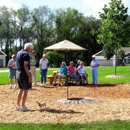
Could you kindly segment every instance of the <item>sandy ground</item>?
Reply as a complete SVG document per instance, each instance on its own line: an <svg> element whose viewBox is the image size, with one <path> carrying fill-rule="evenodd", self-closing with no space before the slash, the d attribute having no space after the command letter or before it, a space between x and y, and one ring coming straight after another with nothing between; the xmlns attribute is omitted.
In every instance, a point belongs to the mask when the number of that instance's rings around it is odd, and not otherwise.
<svg viewBox="0 0 130 130"><path fill-rule="evenodd" d="M76 123L82 123L96 121L103 121L119 119L122 120L130 120L130 84L109 85L99 84L99 85L92 86L94 85L78 86L69 86L69 98L72 98L77 97L75 98L84 97L95 98L99 100L100 100L100 102L92 103L76 104L78 103L70 104L65 104L57 102L58 100L62 99L66 99L66 86L58 87L54 87L49 85L43 86L33 87L33 89L29 91L28 98L26 104L30 109L31 110L27 112L15 111L15 108L17 99L18 89L9 89L9 85L1 85L0 88L0 122L9 123L19 122L20 123ZM36 101L42 102L46 102L47 106L47 110L39 110L39 107Z"/></svg>

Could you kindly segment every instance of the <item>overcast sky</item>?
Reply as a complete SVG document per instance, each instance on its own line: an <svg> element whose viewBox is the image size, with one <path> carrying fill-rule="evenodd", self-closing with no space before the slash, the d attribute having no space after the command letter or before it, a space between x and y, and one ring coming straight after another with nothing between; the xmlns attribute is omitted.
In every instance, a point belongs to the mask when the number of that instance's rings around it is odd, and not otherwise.
<svg viewBox="0 0 130 130"><path fill-rule="evenodd" d="M1 0L0 2L0 6L1 6L5 5L9 7L14 7L12 8L17 9L21 7L23 3L25 5L26 5L31 8L31 9L36 8L40 6L47 5L49 8L54 9L63 8L65 9L69 7L77 9L78 11L82 13L86 16L90 16L91 15L97 18L98 18L98 12L101 12L103 7L104 7L104 4L107 4L111 1L109 0ZM124 2L125 7L128 7L129 8L128 11L129 16L130 14L130 0L122 0L123 4Z"/></svg>

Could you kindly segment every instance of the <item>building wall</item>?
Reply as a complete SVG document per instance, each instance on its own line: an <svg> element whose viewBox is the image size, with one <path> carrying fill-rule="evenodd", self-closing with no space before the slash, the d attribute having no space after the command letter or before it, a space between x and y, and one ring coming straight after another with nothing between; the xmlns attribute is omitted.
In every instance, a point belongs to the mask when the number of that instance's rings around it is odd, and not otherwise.
<svg viewBox="0 0 130 130"><path fill-rule="evenodd" d="M6 67L6 57L4 56L0 56L0 67Z"/></svg>
<svg viewBox="0 0 130 130"><path fill-rule="evenodd" d="M115 66L115 57L113 57L109 60L108 60L102 56L96 56L96 58L99 62L100 66ZM121 60L117 59L116 65L119 66L117 65L121 65Z"/></svg>
<svg viewBox="0 0 130 130"><path fill-rule="evenodd" d="M113 66L113 61L111 60L102 59L98 59L100 66Z"/></svg>

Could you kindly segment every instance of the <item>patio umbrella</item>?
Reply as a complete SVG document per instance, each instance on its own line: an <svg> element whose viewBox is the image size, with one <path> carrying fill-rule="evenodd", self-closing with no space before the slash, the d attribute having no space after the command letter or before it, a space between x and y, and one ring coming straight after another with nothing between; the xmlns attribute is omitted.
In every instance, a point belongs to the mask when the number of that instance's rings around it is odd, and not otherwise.
<svg viewBox="0 0 130 130"><path fill-rule="evenodd" d="M48 50L63 50L61 51L70 50L86 50L86 49L78 45L77 45L74 43L70 41L66 40L59 42L43 49Z"/></svg>
<svg viewBox="0 0 130 130"><path fill-rule="evenodd" d="M59 42L43 49L48 50L56 50L65 51L66 53L65 54L65 60L67 63L67 58L68 58L67 54L69 54L67 52L73 50L74 51L79 50L77 51L85 50L86 50L86 49L72 42L67 40L62 40L64 41Z"/></svg>
<svg viewBox="0 0 130 130"><path fill-rule="evenodd" d="M43 49L48 50L56 50L67 51L74 50L72 51L76 50L80 50L79 51L83 50L87 50L86 49L78 45L77 45L74 43L70 41L66 40L59 42ZM67 100L68 98L68 84L67 86Z"/></svg>

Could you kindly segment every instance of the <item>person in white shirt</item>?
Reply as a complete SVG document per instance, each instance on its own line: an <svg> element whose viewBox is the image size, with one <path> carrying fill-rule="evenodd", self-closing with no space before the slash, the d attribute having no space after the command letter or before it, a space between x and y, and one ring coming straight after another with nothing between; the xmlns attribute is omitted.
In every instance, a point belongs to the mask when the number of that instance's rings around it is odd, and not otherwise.
<svg viewBox="0 0 130 130"><path fill-rule="evenodd" d="M46 54L43 54L42 60L41 58L39 62L40 74L40 79L41 85L44 84L46 84L46 78L48 66L48 62L49 64L47 57L46 59Z"/></svg>
<svg viewBox="0 0 130 130"><path fill-rule="evenodd" d="M85 79L86 81L87 85L88 83L88 78L87 80L88 74L86 72L86 67L85 69L84 62L82 61L80 61L80 64L77 69L79 75L80 75L82 82L83 85Z"/></svg>
<svg viewBox="0 0 130 130"><path fill-rule="evenodd" d="M9 60L8 63L9 72L10 84L10 90L12 87L12 81L14 77L15 79L14 83L15 81L14 87L17 88L17 84L16 75L17 64L16 66L16 57L13 53L12 57L13 58Z"/></svg>
<svg viewBox="0 0 130 130"><path fill-rule="evenodd" d="M98 84L98 70L99 64L98 60L94 59L97 57L94 55L92 56L92 60L90 64L92 73L92 76L93 84Z"/></svg>
<svg viewBox="0 0 130 130"><path fill-rule="evenodd" d="M38 86L36 80L36 58L35 58L37 54L35 50L33 50L31 54L30 52L30 70L34 84L34 86Z"/></svg>

